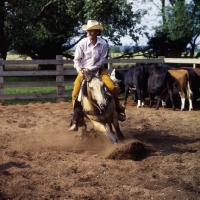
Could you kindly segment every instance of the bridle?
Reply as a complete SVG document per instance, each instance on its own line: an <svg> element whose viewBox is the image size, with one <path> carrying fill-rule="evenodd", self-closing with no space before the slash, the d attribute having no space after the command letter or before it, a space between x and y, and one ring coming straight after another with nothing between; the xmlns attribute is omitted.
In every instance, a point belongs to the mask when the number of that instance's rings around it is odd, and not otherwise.
<svg viewBox="0 0 200 200"><path fill-rule="evenodd" d="M83 81L86 81L87 87L87 96L88 94L87 100L98 110L84 110L82 111L86 114L94 115L98 115L102 114L102 111L99 105L98 104L93 98L91 94L91 91L89 87L89 83L91 82L93 78L96 78L100 80L101 81L102 81L100 77L100 76L97 75L97 71L93 72L95 71L91 71L88 73L84 73L83 77ZM106 94L106 99L107 105L109 104L112 98L111 95ZM105 85L105 90L107 90L108 91L106 87Z"/></svg>

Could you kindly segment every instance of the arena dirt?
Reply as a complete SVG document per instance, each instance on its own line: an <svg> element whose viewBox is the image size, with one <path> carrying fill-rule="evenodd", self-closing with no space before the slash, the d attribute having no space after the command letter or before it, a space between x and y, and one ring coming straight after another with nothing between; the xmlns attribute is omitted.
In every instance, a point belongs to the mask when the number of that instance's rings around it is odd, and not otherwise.
<svg viewBox="0 0 200 200"><path fill-rule="evenodd" d="M200 199L200 107L195 107L194 111L190 112L187 110L181 112L178 108L174 111L169 108L161 108L157 111L146 106L138 109L130 98L126 109L127 119L125 122L120 122L121 129L125 137L125 141L116 146L112 144L106 136L96 131L89 121L87 121L88 127L86 136L80 139L81 131L73 132L68 132L69 125L72 114L72 104L67 102L59 103L40 103L24 105L6 106L0 106L1 125L0 132L0 199L29 199L33 200L48 199L77 199L100 200L152 199L161 200L165 199L196 200Z"/></svg>

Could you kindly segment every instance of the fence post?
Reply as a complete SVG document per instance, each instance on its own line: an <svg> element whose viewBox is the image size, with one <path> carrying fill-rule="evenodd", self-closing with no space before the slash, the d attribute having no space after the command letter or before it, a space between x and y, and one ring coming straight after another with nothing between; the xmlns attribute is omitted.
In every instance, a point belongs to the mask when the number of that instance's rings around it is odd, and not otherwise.
<svg viewBox="0 0 200 200"><path fill-rule="evenodd" d="M0 96L4 94L4 88L2 87L0 87ZM0 65L0 73L3 73L3 67L4 66ZM3 76L0 76L0 82L2 85L3 81ZM3 104L4 102L4 100L2 99L0 99L0 103ZM0 58L0 60L3 60L3 58Z"/></svg>
<svg viewBox="0 0 200 200"><path fill-rule="evenodd" d="M162 62L163 64L164 62L164 60L165 56L158 56L158 59L163 59Z"/></svg>
<svg viewBox="0 0 200 200"><path fill-rule="evenodd" d="M57 86L57 94L63 94L64 92L64 86ZM56 82L64 82L64 75L57 75L56 78ZM57 72L62 72L63 70L63 64L58 64L60 65L56 65L56 68ZM61 55L56 55L56 60L63 60L63 56ZM57 98L57 102L63 101L65 100L64 97L59 97L61 98Z"/></svg>

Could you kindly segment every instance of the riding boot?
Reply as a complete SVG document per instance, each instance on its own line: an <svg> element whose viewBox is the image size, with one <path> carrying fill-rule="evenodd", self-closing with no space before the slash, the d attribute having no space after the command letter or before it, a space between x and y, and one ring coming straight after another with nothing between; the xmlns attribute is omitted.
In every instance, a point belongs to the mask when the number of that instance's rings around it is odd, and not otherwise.
<svg viewBox="0 0 200 200"><path fill-rule="evenodd" d="M73 117L71 121L69 131L77 131L79 126L83 126L85 124L84 117L84 113L83 113L81 104L76 99L74 107L74 112Z"/></svg>

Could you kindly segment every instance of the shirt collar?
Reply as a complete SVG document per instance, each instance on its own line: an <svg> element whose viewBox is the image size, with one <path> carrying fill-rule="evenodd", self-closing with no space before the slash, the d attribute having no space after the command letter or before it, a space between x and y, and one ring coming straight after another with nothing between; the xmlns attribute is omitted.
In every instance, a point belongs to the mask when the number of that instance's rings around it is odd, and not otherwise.
<svg viewBox="0 0 200 200"><path fill-rule="evenodd" d="M97 46L97 45L102 43L99 37L97 37L97 43L94 45ZM88 47L91 43L92 44L89 39L88 37L87 40L87 45Z"/></svg>

